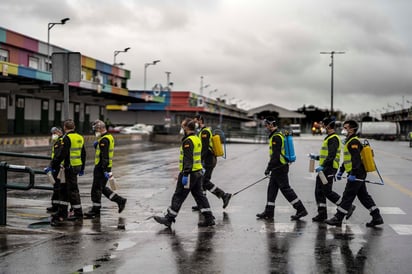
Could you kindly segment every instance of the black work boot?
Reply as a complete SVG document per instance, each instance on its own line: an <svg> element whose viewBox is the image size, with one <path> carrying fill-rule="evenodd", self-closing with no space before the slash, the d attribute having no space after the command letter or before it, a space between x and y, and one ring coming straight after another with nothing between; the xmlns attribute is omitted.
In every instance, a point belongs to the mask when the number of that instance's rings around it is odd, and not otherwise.
<svg viewBox="0 0 412 274"><path fill-rule="evenodd" d="M46 208L47 212L52 213L56 213L58 210L58 205L54 204L51 205L53 206Z"/></svg>
<svg viewBox="0 0 412 274"><path fill-rule="evenodd" d="M300 200L298 202L293 205L293 207L297 210L296 214L291 216L291 220L299 220L300 218L305 216L309 214L308 213L303 204Z"/></svg>
<svg viewBox="0 0 412 274"><path fill-rule="evenodd" d="M318 222L324 222L327 218L327 209L324 207L318 207L318 215L317 215L311 219L313 220L311 221Z"/></svg>
<svg viewBox="0 0 412 274"><path fill-rule="evenodd" d="M229 193L225 193L222 197L223 203L223 209L225 209L227 207L232 196L233 195Z"/></svg>
<svg viewBox="0 0 412 274"><path fill-rule="evenodd" d="M204 216L203 220L199 221L198 226L201 227L207 227L215 225L214 216L210 213L205 213Z"/></svg>
<svg viewBox="0 0 412 274"><path fill-rule="evenodd" d="M338 227L341 227L342 225L342 223L343 215L342 218L336 216L338 215L336 215L330 219L326 220L325 221L326 224Z"/></svg>
<svg viewBox="0 0 412 274"><path fill-rule="evenodd" d="M120 213L124 210L127 200L127 199L120 196L117 197L119 197L117 201L116 201L118 205L118 213Z"/></svg>
<svg viewBox="0 0 412 274"><path fill-rule="evenodd" d="M93 206L88 212L84 213L84 218L88 219L92 219L100 217L100 207Z"/></svg>
<svg viewBox="0 0 412 274"><path fill-rule="evenodd" d="M356 206L352 204L350 209L349 209L347 214L346 216L346 220L347 220L351 217L353 213L356 208Z"/></svg>
<svg viewBox="0 0 412 274"><path fill-rule="evenodd" d="M256 214L256 216L258 219L273 220L274 218L274 207L272 206L266 206L265 210L261 213Z"/></svg>
<svg viewBox="0 0 412 274"><path fill-rule="evenodd" d="M372 220L370 222L366 223L366 227L375 227L376 225L380 225L384 223L382 216L381 217L379 209L375 209L369 214L372 215Z"/></svg>
<svg viewBox="0 0 412 274"><path fill-rule="evenodd" d="M157 222L166 226L167 226L169 229L174 221L175 223L175 217L173 217L168 214L167 213L164 217L160 216L154 216L154 220Z"/></svg>
<svg viewBox="0 0 412 274"><path fill-rule="evenodd" d="M74 209L74 214L69 216L67 219L67 220L72 221L79 221L83 220L83 212L81 208L79 209Z"/></svg>

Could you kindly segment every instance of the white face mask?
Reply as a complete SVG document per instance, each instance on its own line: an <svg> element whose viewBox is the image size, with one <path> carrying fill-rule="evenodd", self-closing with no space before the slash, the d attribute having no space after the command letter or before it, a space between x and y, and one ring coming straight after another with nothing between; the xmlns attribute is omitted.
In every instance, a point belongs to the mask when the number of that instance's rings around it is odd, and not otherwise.
<svg viewBox="0 0 412 274"><path fill-rule="evenodd" d="M349 135L348 134L348 131L346 129L342 129L341 134L345 136Z"/></svg>
<svg viewBox="0 0 412 274"><path fill-rule="evenodd" d="M195 127L197 130L200 126L199 123L195 123Z"/></svg>
<svg viewBox="0 0 412 274"><path fill-rule="evenodd" d="M55 141L58 139L59 135L55 134L52 134L51 138L54 142Z"/></svg>
<svg viewBox="0 0 412 274"><path fill-rule="evenodd" d="M95 135L98 139L101 135L101 133L99 132L95 132Z"/></svg>
<svg viewBox="0 0 412 274"><path fill-rule="evenodd" d="M184 135L185 133L183 128L181 128L179 134Z"/></svg>

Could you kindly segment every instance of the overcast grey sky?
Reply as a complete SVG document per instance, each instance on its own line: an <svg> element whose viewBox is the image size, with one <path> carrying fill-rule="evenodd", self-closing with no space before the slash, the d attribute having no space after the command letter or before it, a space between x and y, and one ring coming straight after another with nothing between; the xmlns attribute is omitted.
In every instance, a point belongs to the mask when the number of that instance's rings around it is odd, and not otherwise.
<svg viewBox="0 0 412 274"><path fill-rule="evenodd" d="M343 55L334 55L334 108L347 113L355 113L387 109L400 108L399 103L411 107L412 97L412 21L409 14L412 9L412 0L348 0L344 1L322 0L116 0L15 0L0 2L1 26L47 42L47 24L70 16L70 20L65 26L55 25L51 31L51 43L109 63L113 63L113 51L131 47L127 53L120 53L117 57L117 62L125 62L124 68L132 71L129 89L143 89L144 64L160 58L161 63L147 68L147 88L157 83L166 84L166 71L170 71L175 90L187 90L200 93L200 77L204 75L204 85L209 84L203 94L208 95L211 90L218 89L218 93L212 93L213 97L227 94L227 100L238 101L249 108L271 103L293 110L305 105L313 105L324 108L330 108L331 82L330 55L320 55L321 51L345 51Z"/></svg>

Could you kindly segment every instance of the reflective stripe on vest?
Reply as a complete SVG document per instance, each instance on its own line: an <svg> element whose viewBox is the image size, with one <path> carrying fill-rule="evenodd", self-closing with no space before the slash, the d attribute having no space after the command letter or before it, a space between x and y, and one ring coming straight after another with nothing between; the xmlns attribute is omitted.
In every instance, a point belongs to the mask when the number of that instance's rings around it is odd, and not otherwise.
<svg viewBox="0 0 412 274"><path fill-rule="evenodd" d="M193 152L193 163L191 172L192 171L202 170L201 157L202 144L199 137L194 135L190 135L188 138L192 141L194 149ZM183 143L180 149L179 166L179 170L183 172L183 155L184 157L183 148Z"/></svg>
<svg viewBox="0 0 412 274"><path fill-rule="evenodd" d="M345 170L348 173L350 173L352 169L352 166L351 155L348 149L348 144L354 139L358 140L360 139L356 136L354 136L345 143L344 149L343 162Z"/></svg>
<svg viewBox="0 0 412 274"><path fill-rule="evenodd" d="M272 157L273 151L272 149L273 139L275 136L279 136L281 138L282 144L281 149L280 160L281 164L286 164L287 162L284 156L285 155L284 140L284 136L279 132L274 134L273 134L270 139L269 146L269 153L270 157Z"/></svg>
<svg viewBox="0 0 412 274"><path fill-rule="evenodd" d="M340 160L340 156L341 144L339 136L335 133L333 134L324 140L324 141L321 148L319 158L319 162L320 166L323 166L323 164L328 155L328 141L333 138L338 138L338 148L336 153L335 158L333 162L333 168L338 169L339 167Z"/></svg>
<svg viewBox="0 0 412 274"><path fill-rule="evenodd" d="M84 139L80 134L76 133L69 133L71 134L67 134L67 136L70 140L71 141L70 154L70 165L73 166L81 166L82 164L81 154L83 145L84 145Z"/></svg>
<svg viewBox="0 0 412 274"><path fill-rule="evenodd" d="M112 167L112 162L114 154L114 139L112 135L110 134L106 134L98 139L98 144L104 138L108 139L109 143L109 149L108 153L109 159L109 163L108 167ZM100 156L101 152L100 147L101 146L97 145L95 153L95 165L98 165L100 161Z"/></svg>

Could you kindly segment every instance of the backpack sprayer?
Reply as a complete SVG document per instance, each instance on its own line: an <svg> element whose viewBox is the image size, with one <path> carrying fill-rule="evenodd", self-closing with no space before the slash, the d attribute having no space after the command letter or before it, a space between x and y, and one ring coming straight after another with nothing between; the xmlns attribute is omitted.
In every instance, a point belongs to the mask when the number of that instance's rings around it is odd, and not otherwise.
<svg viewBox="0 0 412 274"><path fill-rule="evenodd" d="M226 139L223 130L219 129L215 129L213 132L212 141L213 152L216 157L221 157L225 159L226 159ZM222 144L222 140L223 138L223 142Z"/></svg>

